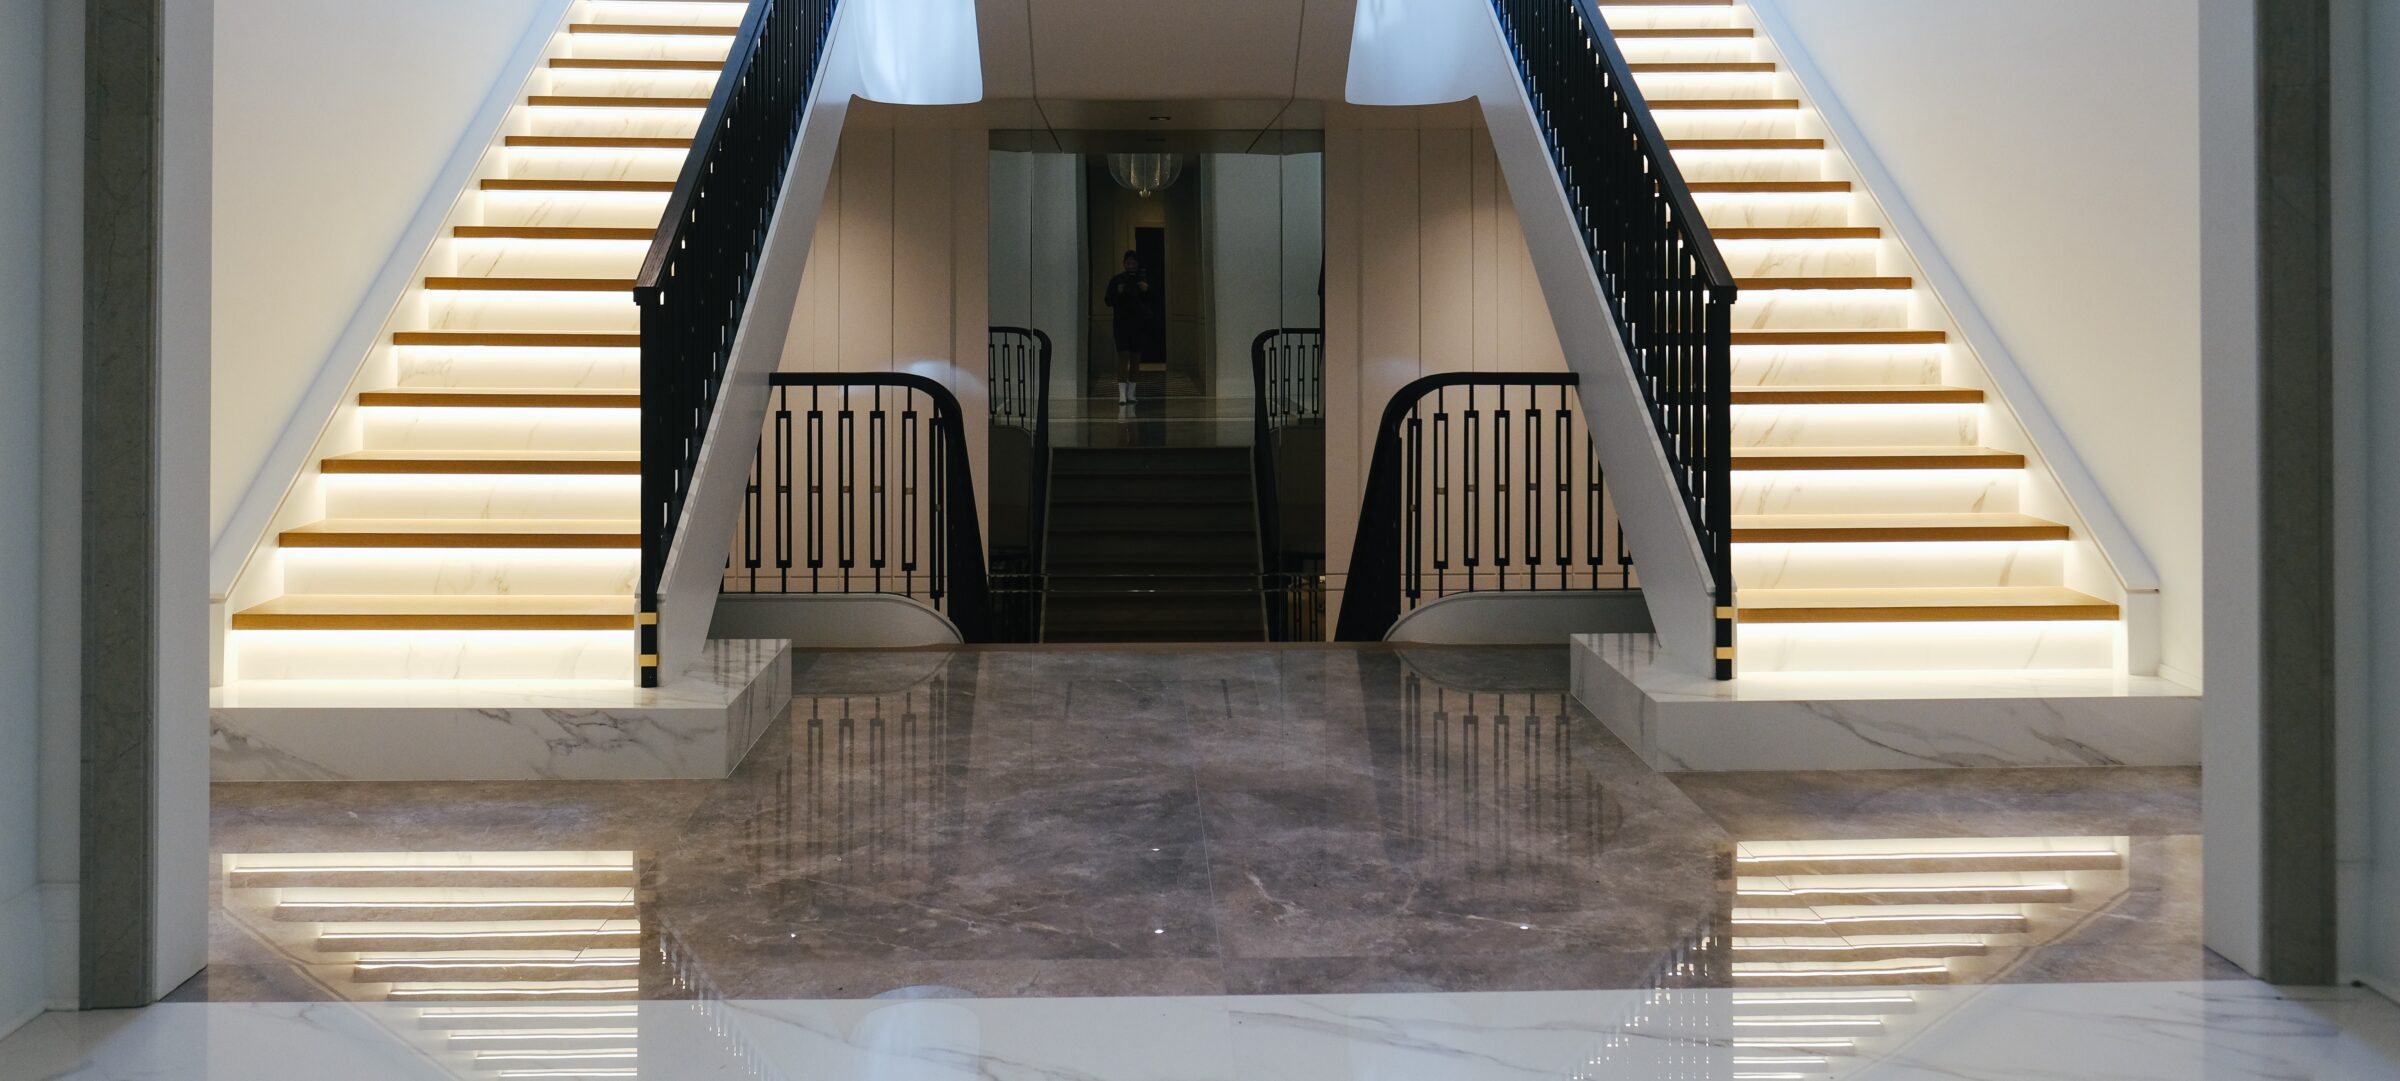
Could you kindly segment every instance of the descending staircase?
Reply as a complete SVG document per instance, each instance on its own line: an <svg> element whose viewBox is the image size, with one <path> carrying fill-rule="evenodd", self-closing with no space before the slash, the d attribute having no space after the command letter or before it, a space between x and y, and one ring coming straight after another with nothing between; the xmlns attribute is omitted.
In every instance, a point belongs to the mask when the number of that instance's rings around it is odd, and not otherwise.
<svg viewBox="0 0 2400 1081"><path fill-rule="evenodd" d="M231 613L230 667L243 679L517 678L630 680L633 674L639 473L639 334L632 282L662 214L747 4L714 0L579 0L488 166L461 202L370 368L389 382L357 395L354 449L323 458L317 483L323 518L278 532L279 591Z"/></svg>
<svg viewBox="0 0 2400 1081"><path fill-rule="evenodd" d="M1260 641L1265 636L1259 576L1260 545L1249 448L1059 448L1054 453L1049 498L1043 642Z"/></svg>
<svg viewBox="0 0 2400 1081"><path fill-rule="evenodd" d="M2026 456L1981 445L1983 427L2002 406L1946 374L1972 362L1933 317L1938 307L1901 247L1876 224L1870 197L1850 180L1791 76L1779 67L1746 7L1731 0L1626 0L1601 7L1739 286L1733 321L1734 568L1742 671L2005 668L2098 669L2120 665L2120 606L2067 586L2073 531L2064 523L2018 513Z"/></svg>

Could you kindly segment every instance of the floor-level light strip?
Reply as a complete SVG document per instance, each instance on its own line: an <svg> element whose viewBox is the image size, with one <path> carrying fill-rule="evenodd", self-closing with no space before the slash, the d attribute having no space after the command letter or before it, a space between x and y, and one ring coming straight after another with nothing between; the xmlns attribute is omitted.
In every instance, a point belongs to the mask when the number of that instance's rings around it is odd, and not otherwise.
<svg viewBox="0 0 2400 1081"><path fill-rule="evenodd" d="M410 960L358 961L353 967L366 970L377 970L395 968L424 969L573 969L637 967L639 959L554 961L501 959L477 960L433 960L414 959Z"/></svg>
<svg viewBox="0 0 2400 1081"><path fill-rule="evenodd" d="M604 1039L637 1039L640 1031L634 1028L593 1028L591 1029L497 1030L452 1033L449 1038L458 1042L491 1041L501 1040L520 1041Z"/></svg>
<svg viewBox="0 0 2400 1081"><path fill-rule="evenodd" d="M1870 976L1912 975L1944 973L1949 970L1945 965L1892 968L1781 969L1737 970L1731 974L1736 978L1824 978Z"/></svg>
<svg viewBox="0 0 2400 1081"><path fill-rule="evenodd" d="M1745 855L1738 858L1738 863L1795 862L1845 862L1974 859L2078 858L2113 858L2120 854L2112 850L2098 851L1978 852L1941 853L1832 853L1765 855Z"/></svg>
<svg viewBox="0 0 2400 1081"><path fill-rule="evenodd" d="M1731 947L1734 951L1798 951L1843 952L1865 949L1920 948L1950 949L1955 948L1976 948L1985 945L1979 941L1957 940L1940 941L1874 942L1782 945L1735 942Z"/></svg>
<svg viewBox="0 0 2400 1081"><path fill-rule="evenodd" d="M635 1006L613 1006L609 1007L543 1007L532 1009L513 1009L476 1007L450 1008L435 1007L423 1010L419 1016L428 1020L485 1020L585 1018L630 1018L638 1016L639 1008Z"/></svg>
<svg viewBox="0 0 2400 1081"><path fill-rule="evenodd" d="M397 997L465 997L494 995L525 996L628 994L639 992L638 983L627 981L576 987L540 988L490 987L455 988L451 987L394 987L388 994Z"/></svg>
<svg viewBox="0 0 2400 1081"><path fill-rule="evenodd" d="M319 935L320 940L391 939L415 939L466 940L488 938L508 939L615 936L638 936L641 932L639 928L578 930L573 929L511 931L501 930L484 931L342 932L326 932Z"/></svg>
<svg viewBox="0 0 2400 1081"><path fill-rule="evenodd" d="M605 1049L541 1051L477 1051L473 1057L478 1061L561 1061L599 1059L627 1059L640 1057L637 1048L609 1048Z"/></svg>

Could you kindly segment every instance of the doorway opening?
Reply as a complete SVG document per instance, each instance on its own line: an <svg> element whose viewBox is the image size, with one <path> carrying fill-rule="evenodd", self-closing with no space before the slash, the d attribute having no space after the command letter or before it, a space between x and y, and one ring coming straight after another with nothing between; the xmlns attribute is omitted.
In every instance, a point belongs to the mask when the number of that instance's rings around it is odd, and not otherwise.
<svg viewBox="0 0 2400 1081"><path fill-rule="evenodd" d="M991 296L993 416L987 481L994 597L1009 637L1031 642L1322 640L1324 518L1323 273L1323 171L1320 133L1185 133L1170 143L1152 135L996 132L992 160Z"/></svg>

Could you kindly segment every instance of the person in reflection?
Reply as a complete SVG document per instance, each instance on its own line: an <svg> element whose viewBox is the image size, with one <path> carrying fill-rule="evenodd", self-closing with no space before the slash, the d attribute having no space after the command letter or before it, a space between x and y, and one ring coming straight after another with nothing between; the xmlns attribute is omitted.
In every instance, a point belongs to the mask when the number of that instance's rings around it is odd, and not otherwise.
<svg viewBox="0 0 2400 1081"><path fill-rule="evenodd" d="M1134 403L1139 362L1152 312L1151 283L1136 251L1124 252L1121 271L1108 282L1103 301L1111 308L1113 336L1119 370L1118 403L1122 405Z"/></svg>

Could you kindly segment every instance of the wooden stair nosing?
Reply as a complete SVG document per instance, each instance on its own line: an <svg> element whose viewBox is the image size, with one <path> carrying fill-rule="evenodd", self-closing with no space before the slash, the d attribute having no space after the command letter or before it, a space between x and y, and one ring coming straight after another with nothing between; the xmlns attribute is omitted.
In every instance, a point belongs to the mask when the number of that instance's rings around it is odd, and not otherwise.
<svg viewBox="0 0 2400 1081"><path fill-rule="evenodd" d="M1736 472L1907 470L1957 470L2024 469L2027 460L2023 454L1978 448L1912 448L1908 453L1863 453L1859 449L1829 448L1821 452L1801 451L1789 454L1762 453L1757 449L1735 449L1729 467Z"/></svg>
<svg viewBox="0 0 2400 1081"><path fill-rule="evenodd" d="M673 149L688 150L694 140L667 137L510 135L506 137L503 145L514 148L658 149Z"/></svg>
<svg viewBox="0 0 2400 1081"><path fill-rule="evenodd" d="M1736 624L1916 623L1949 622L2034 622L2113 621L2121 617L2119 605L2094 599L2091 603L2045 604L1842 606L1749 608L1736 601Z"/></svg>
<svg viewBox="0 0 2400 1081"><path fill-rule="evenodd" d="M637 459L567 459L446 457L434 455L415 457L362 457L339 455L320 460L321 472L334 475L431 475L640 476L641 466Z"/></svg>
<svg viewBox="0 0 2400 1081"><path fill-rule="evenodd" d="M1794 150L1803 151L1820 151L1827 148L1823 138L1730 137L1719 138L1668 139L1670 152L1678 152L1690 150L1719 151Z"/></svg>
<svg viewBox="0 0 2400 1081"><path fill-rule="evenodd" d="M1879 227L1869 226L1787 226L1783 227L1717 227L1710 230L1712 236L1719 240L1834 240L1879 239L1883 233Z"/></svg>
<svg viewBox="0 0 2400 1081"><path fill-rule="evenodd" d="M705 109L709 103L707 98L634 96L555 95L530 95L527 100L528 104L537 107L696 109Z"/></svg>
<svg viewBox="0 0 2400 1081"><path fill-rule="evenodd" d="M1738 110L1753 111L1780 110L1797 110L1800 106L1798 99L1767 98L1720 98L1654 99L1648 101L1654 111Z"/></svg>
<svg viewBox="0 0 2400 1081"><path fill-rule="evenodd" d="M454 236L464 239L574 240L581 241L652 241L658 232L655 228L623 227L498 226L461 226L454 227Z"/></svg>
<svg viewBox="0 0 2400 1081"><path fill-rule="evenodd" d="M403 530L335 530L305 527L279 533L278 543L284 548L387 548L410 549L435 548L488 549L585 549L608 550L639 549L641 542L640 533L468 531L464 530L438 532Z"/></svg>
<svg viewBox="0 0 2400 1081"><path fill-rule="evenodd" d="M551 58L549 67L562 69L605 70L722 71L724 61L694 59L640 58Z"/></svg>
<svg viewBox="0 0 2400 1081"><path fill-rule="evenodd" d="M637 409L640 404L640 395L634 392L537 391L395 389L360 392L359 405L366 407L478 408L550 408Z"/></svg>
<svg viewBox="0 0 2400 1081"><path fill-rule="evenodd" d="M1847 193L1853 190L1853 182L1840 180L1816 180L1812 181L1715 181L1689 182L1688 189L1695 194L1781 194L1804 193Z"/></svg>
<svg viewBox="0 0 2400 1081"><path fill-rule="evenodd" d="M1755 37L1755 30L1747 27L1714 27L1710 28L1637 28L1613 30L1613 36L1619 39L1745 38Z"/></svg>
<svg viewBox="0 0 2400 1081"><path fill-rule="evenodd" d="M470 347L481 346L532 348L634 348L640 345L640 334L616 334L540 332L456 331L406 331L393 333L393 343L397 345Z"/></svg>
<svg viewBox="0 0 2400 1081"><path fill-rule="evenodd" d="M1947 342L1946 332L1937 330L1917 330L1901 329L1867 330L1742 330L1732 332L1732 345L1912 345L1943 344Z"/></svg>
<svg viewBox="0 0 2400 1081"><path fill-rule="evenodd" d="M668 36L708 36L735 37L739 31L737 26L690 24L578 23L571 23L568 28L569 33L609 35Z"/></svg>
<svg viewBox="0 0 2400 1081"><path fill-rule="evenodd" d="M455 614L443 615L415 613L285 613L244 611L231 616L231 630L304 630L327 631L352 630L631 630L635 624L634 613L619 615L563 613Z"/></svg>
<svg viewBox="0 0 2400 1081"><path fill-rule="evenodd" d="M1731 528L1732 541L1737 544L1920 543L2057 541L2071 539L2071 528L2061 523L2011 520L2004 523L1905 524L1896 522L1869 521L1856 524L1828 524L1820 522L1800 525L1736 524Z"/></svg>
<svg viewBox="0 0 2400 1081"><path fill-rule="evenodd" d="M1733 405L1849 405L1977 404L1985 400L1985 393L1978 388L1940 386L1904 387L1862 386L1858 387L1820 386L1799 387L1743 386L1730 390Z"/></svg>
<svg viewBox="0 0 2400 1081"><path fill-rule="evenodd" d="M479 183L480 190L495 191L577 192L590 193L625 192L635 193L672 193L676 182L669 181L558 179L524 178L486 178Z"/></svg>
<svg viewBox="0 0 2400 1081"><path fill-rule="evenodd" d="M1628 63L1628 70L1634 74L1711 74L1734 73L1774 73L1779 70L1777 64L1771 61L1711 61L1679 62L1656 62Z"/></svg>
<svg viewBox="0 0 2400 1081"><path fill-rule="evenodd" d="M547 277L465 277L431 276L424 279L425 289L445 291L539 292L632 292L634 279Z"/></svg>
<svg viewBox="0 0 2400 1081"><path fill-rule="evenodd" d="M1915 288L1913 278L1904 276L1782 276L1736 278L1736 289L1741 292L1791 290L1851 290L1874 291L1907 290Z"/></svg>

